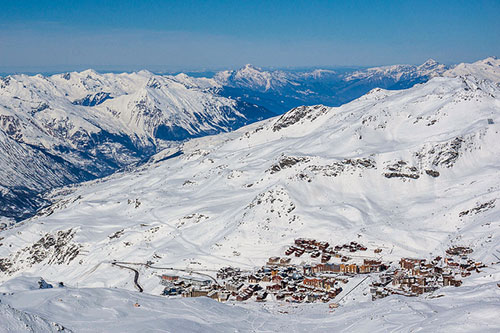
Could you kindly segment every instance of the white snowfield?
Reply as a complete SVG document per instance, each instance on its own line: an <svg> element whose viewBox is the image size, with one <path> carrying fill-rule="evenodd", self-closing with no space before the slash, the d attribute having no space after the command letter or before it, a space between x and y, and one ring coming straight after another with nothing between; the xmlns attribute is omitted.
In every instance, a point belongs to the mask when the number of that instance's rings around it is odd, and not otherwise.
<svg viewBox="0 0 500 333"><path fill-rule="evenodd" d="M500 331L500 289L497 284L500 277L500 78L494 74L482 75L475 63L468 65L468 75L436 78L407 90L391 91L376 89L352 102L337 108L317 106L295 108L282 116L244 127L234 132L191 140L181 145L178 157L162 160L173 152L161 153L150 163L140 168L63 190L55 204L34 217L0 233L0 292L0 303L76 331L238 331L444 331ZM381 247L380 259L395 264L403 256L429 258L442 255L449 246L461 245L473 248L471 257L488 265L482 271L465 278L462 287L445 287L428 296L409 298L392 296L371 302L367 284L359 287L332 313L326 304L281 305L277 303L220 304L207 299L168 299L157 296L163 291L157 275L166 271L135 265L140 274L139 281L147 295L134 292L133 273L110 264L115 260L141 264L151 261L154 267L167 267L206 272L230 265L248 269L263 265L268 257L283 255L284 250L298 237L308 237L339 244L354 241L367 245L369 252ZM69 288L25 291L36 282L27 276L43 277L54 282L63 281ZM499 66L499 60L490 59L491 67Z"/></svg>
<svg viewBox="0 0 500 333"><path fill-rule="evenodd" d="M497 317L500 309L498 289L490 277L488 281L473 279L474 287L467 286L459 288L449 287L442 289L439 293L442 297L429 299L394 296L376 301L361 301L348 303L332 311L327 304L307 304L295 305L272 303L249 303L244 306L230 303L220 303L204 297L171 299L113 288L60 288L18 292L1 296L0 311L0 332L48 332L57 331L64 327L64 331L81 332L312 332L498 332L500 325ZM36 279L31 279L32 283L36 284Z"/></svg>

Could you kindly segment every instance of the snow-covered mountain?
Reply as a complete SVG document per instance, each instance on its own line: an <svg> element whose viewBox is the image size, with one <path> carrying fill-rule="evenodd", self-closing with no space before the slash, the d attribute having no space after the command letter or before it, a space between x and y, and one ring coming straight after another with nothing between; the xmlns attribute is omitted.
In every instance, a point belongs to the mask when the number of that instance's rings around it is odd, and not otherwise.
<svg viewBox="0 0 500 333"><path fill-rule="evenodd" d="M292 108L302 105L321 104L332 106L338 106L361 96L374 88L395 89L403 89L411 87L415 84L425 82L433 77L441 75L449 68L431 59L419 66L409 65L397 65L355 70L351 69L333 70L317 69L309 71L286 71L280 70L266 71L248 64L239 70L218 72L213 79L223 86L222 93L227 96L237 96L242 100L264 106L269 109L279 113L287 111Z"/></svg>
<svg viewBox="0 0 500 333"><path fill-rule="evenodd" d="M181 74L173 76L153 74L147 71L117 74L100 74L92 70L47 76L12 75L0 79L0 218L24 219L48 203L43 193L56 187L106 176L121 168L145 160L160 149L173 145L175 141L233 130L241 126L279 114L299 105L316 104L339 105L358 97L375 87L390 88L405 88L441 73L445 67L432 60L420 66L391 66L351 72L347 71L316 70L303 72L285 71L263 71L250 65L236 71L219 72L214 78L196 78Z"/></svg>
<svg viewBox="0 0 500 333"><path fill-rule="evenodd" d="M462 63L450 69L442 75L450 77L463 76L471 76L489 80L496 82L500 82L500 59L493 57L489 57L482 60L477 61L473 63Z"/></svg>
<svg viewBox="0 0 500 333"><path fill-rule="evenodd" d="M303 237L325 240L337 245L356 240L370 249L381 249L380 258L393 265L402 257L434 258L452 246L466 246L472 249L474 259L485 263L487 267L464 279L463 288L447 287L435 299L422 297L409 301L393 295L381 301L382 307L372 304L367 285L361 285L353 297L344 299L340 317L330 325L345 324L355 319L348 314L359 308L363 325L369 325L369 317L384 325L385 309L401 311L389 325L403 325L402 318L424 318L447 319L446 328L451 328L450 315L457 303L461 312L468 308L470 322L492 329L498 328L498 319L491 315L498 308L500 293L496 284L500 275L498 260L500 252L500 149L498 144L500 125L500 81L480 62L468 66L467 76L438 77L404 90L374 89L367 94L341 107L311 106L298 107L280 116L250 125L233 132L190 140L169 151L161 152L141 167L54 193L55 203L32 218L0 232L0 281L7 283L23 276L42 276L51 281L64 281L68 286L135 289L130 272L112 265L112 261L149 264L136 266L144 292L159 295L163 289L159 282L157 266L191 270L214 269L229 265L250 269L263 264L271 256L281 255L296 238ZM15 295L4 299L10 305L45 317L42 312L18 301ZM258 307L250 316L269 318L269 313ZM178 306L194 307L201 311L208 305L182 302ZM321 317L306 310L298 310L309 319ZM59 315L49 319L67 326ZM300 320L293 319L294 327L303 327ZM59 293L51 298L71 299ZM284 316L275 309L274 316Z"/></svg>
<svg viewBox="0 0 500 333"><path fill-rule="evenodd" d="M246 124L269 117L274 114L258 106L219 96L214 92L219 88L215 81L202 78L192 78L185 75L169 76L155 75L146 71L128 74L99 74L91 70L47 76L16 75L0 78L0 215L18 219L29 215L45 201L38 194L55 187L105 176L120 168L143 160L174 141L232 130Z"/></svg>
<svg viewBox="0 0 500 333"><path fill-rule="evenodd" d="M35 216L0 232L0 311L11 326L19 321L44 328L49 326L82 332L97 320L106 331L136 327L175 330L182 326L194 331L275 330L286 328L297 331L318 327L330 330L339 328L382 331L420 328L433 331L437 321L443 331L483 329L497 332L500 324L496 315L499 303L500 253L500 149L498 144L500 125L500 81L495 71L498 59L466 65L467 72L459 74L451 70L422 84L403 90L374 89L367 94L341 107L311 106L297 107L280 116L243 127L233 132L189 140L157 154L140 167L51 193L54 203ZM145 294L159 295L163 289L158 274L171 272L162 268L191 271L214 270L230 265L252 270L261 265L271 256L279 256L299 237L313 238L339 244L355 241L366 245L370 253L380 248L379 258L394 268L401 257L434 258L452 246L470 246L473 258L487 265L470 276L464 276L461 288L446 287L431 295L412 298L393 296L372 302L368 284L360 281L349 296L342 294L341 307L332 314L326 304L240 303L225 305L206 299L170 299L134 293L133 273L112 264L116 261L133 263ZM40 275L53 283L63 281L67 288L30 291ZM363 260L365 256L354 253L351 260ZM293 258L292 263L299 264L304 258Z"/></svg>

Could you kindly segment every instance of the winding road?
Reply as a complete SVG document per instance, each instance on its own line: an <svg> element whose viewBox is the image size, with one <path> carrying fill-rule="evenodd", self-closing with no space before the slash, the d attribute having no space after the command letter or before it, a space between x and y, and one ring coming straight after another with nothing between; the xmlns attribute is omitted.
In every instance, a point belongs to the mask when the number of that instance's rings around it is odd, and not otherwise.
<svg viewBox="0 0 500 333"><path fill-rule="evenodd" d="M193 270L187 269L183 269L171 267L158 267L152 266L146 263L122 262L114 261L110 263L115 266L133 271L135 275L134 278L134 283L139 292L143 292L144 290L140 285L138 281L139 277L139 271L131 267L124 265L138 265L143 266L147 268L161 270L169 270L186 272L190 274L195 274L203 276L213 280L215 284L219 285L218 281L215 278L208 274L199 272ZM204 270L207 271L216 271L214 270Z"/></svg>
<svg viewBox="0 0 500 333"><path fill-rule="evenodd" d="M139 277L139 273L136 269L126 266L121 265L116 262L112 262L112 265L114 265L118 267L130 270L134 272L134 283L136 287L141 293L144 291L143 289L138 282Z"/></svg>

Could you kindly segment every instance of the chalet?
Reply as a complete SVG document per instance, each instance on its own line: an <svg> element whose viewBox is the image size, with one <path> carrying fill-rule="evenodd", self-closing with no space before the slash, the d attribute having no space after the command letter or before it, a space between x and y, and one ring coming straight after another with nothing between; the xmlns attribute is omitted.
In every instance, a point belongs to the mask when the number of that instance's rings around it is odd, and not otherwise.
<svg viewBox="0 0 500 333"><path fill-rule="evenodd" d="M274 292L281 290L281 285L279 284L271 284L273 285L268 285L266 288L267 291Z"/></svg>
<svg viewBox="0 0 500 333"><path fill-rule="evenodd" d="M319 249L324 251L325 250L329 247L329 243L327 242L319 242L318 247Z"/></svg>
<svg viewBox="0 0 500 333"><path fill-rule="evenodd" d="M359 271L358 266L355 264L341 264L340 267L340 271L344 273L348 273L357 274Z"/></svg>
<svg viewBox="0 0 500 333"><path fill-rule="evenodd" d="M271 282L271 276L269 275L264 275L261 280L263 282L267 282L265 283L270 282Z"/></svg>
<svg viewBox="0 0 500 333"><path fill-rule="evenodd" d="M364 266L368 266L369 268L369 272L380 272L384 270L385 268L381 261L376 260L372 260L364 259L363 264Z"/></svg>
<svg viewBox="0 0 500 333"><path fill-rule="evenodd" d="M420 266L421 264L425 263L425 259L417 259L407 258L403 258L400 260L400 264L401 268L408 270L414 269L416 266Z"/></svg>
<svg viewBox="0 0 500 333"><path fill-rule="evenodd" d="M328 280L324 280L323 284L323 288L327 290L329 290L334 289L335 285L337 282L334 280L328 279L330 280L326 279Z"/></svg>
<svg viewBox="0 0 500 333"><path fill-rule="evenodd" d="M239 268L227 267L222 267L217 273L217 278L220 279L224 279L237 275L239 275L240 271Z"/></svg>
<svg viewBox="0 0 500 333"><path fill-rule="evenodd" d="M219 298L219 292L216 290L211 290L207 295L207 297L211 298L215 300L218 300Z"/></svg>
<svg viewBox="0 0 500 333"><path fill-rule="evenodd" d="M299 239L295 239L294 243L299 246L303 244L306 240L302 238L297 238Z"/></svg>
<svg viewBox="0 0 500 333"><path fill-rule="evenodd" d="M304 254L305 250L303 248L299 248L295 250L295 256L298 257L302 256Z"/></svg>
<svg viewBox="0 0 500 333"><path fill-rule="evenodd" d="M359 267L359 273L362 274L366 274L371 272L370 266L365 264L360 266Z"/></svg>
<svg viewBox="0 0 500 333"><path fill-rule="evenodd" d="M261 279L254 275L250 275L248 278L248 282L251 283L256 284L254 283L259 283Z"/></svg>
<svg viewBox="0 0 500 333"><path fill-rule="evenodd" d="M293 302L297 302L299 303L304 301L305 297L305 295L303 294L297 293L292 294L292 298L291 296Z"/></svg>
<svg viewBox="0 0 500 333"><path fill-rule="evenodd" d="M458 280L456 280L454 276L450 274L450 275L447 274L442 276L443 280L443 286L455 286L457 287L461 285L462 283L462 281Z"/></svg>
<svg viewBox="0 0 500 333"><path fill-rule="evenodd" d="M170 296L177 295L181 293L182 293L182 289L179 289L175 287L165 287L165 288L162 293L162 295L166 296Z"/></svg>
<svg viewBox="0 0 500 333"><path fill-rule="evenodd" d="M332 264L326 263L325 264L319 265L317 265L321 267L321 271L323 272L327 272L340 273L341 271L341 265L336 264Z"/></svg>
<svg viewBox="0 0 500 333"><path fill-rule="evenodd" d="M242 301L249 300L247 299L251 298L252 294L246 293L241 293L236 296L236 300L240 302Z"/></svg>
<svg viewBox="0 0 500 333"><path fill-rule="evenodd" d="M279 263L280 257L270 257L267 262L267 265L271 265L269 266L275 265Z"/></svg>
<svg viewBox="0 0 500 333"><path fill-rule="evenodd" d="M338 295L343 291L343 288L339 287L340 288L332 288L328 293L329 297L333 299L334 298Z"/></svg>
<svg viewBox="0 0 500 333"><path fill-rule="evenodd" d="M344 256L341 257L341 262L346 262L350 260L350 257Z"/></svg>
<svg viewBox="0 0 500 333"><path fill-rule="evenodd" d="M244 301L252 297L254 292L256 291L254 288L254 286L250 286L246 288L239 292L236 298L237 301Z"/></svg>
<svg viewBox="0 0 500 333"><path fill-rule="evenodd" d="M164 281L169 281L169 282L178 280L179 278L179 276L173 275L168 275L164 274L161 276L161 280Z"/></svg>
<svg viewBox="0 0 500 333"><path fill-rule="evenodd" d="M321 257L321 261L322 263L326 263L331 259L331 255L323 253L323 255Z"/></svg>
<svg viewBox="0 0 500 333"><path fill-rule="evenodd" d="M284 278L279 275L276 275L272 277L272 282L277 283L281 283L283 279Z"/></svg>
<svg viewBox="0 0 500 333"><path fill-rule="evenodd" d="M208 295L210 291L208 290L204 290L192 289L188 291L184 291L182 294L183 297L199 297L206 296Z"/></svg>
<svg viewBox="0 0 500 333"><path fill-rule="evenodd" d="M291 258L281 258L280 261L280 265L286 265L290 264L291 260Z"/></svg>
<svg viewBox="0 0 500 333"><path fill-rule="evenodd" d="M384 273L384 274L379 275L380 283L384 286L388 284L393 280L393 276L392 274Z"/></svg>
<svg viewBox="0 0 500 333"><path fill-rule="evenodd" d="M449 255L458 255L456 256L462 255L466 255L471 253L474 251L470 248L468 247L456 246L458 247L453 247L446 250L446 253Z"/></svg>
<svg viewBox="0 0 500 333"><path fill-rule="evenodd" d="M256 297L256 301L259 302L264 302L266 300L268 293L264 291L265 292L259 292Z"/></svg>
<svg viewBox="0 0 500 333"><path fill-rule="evenodd" d="M243 287L243 283L239 282L227 282L225 286L226 290L231 291L237 291Z"/></svg>
<svg viewBox="0 0 500 333"><path fill-rule="evenodd" d="M310 270L311 273L318 273L323 271L323 268L324 264L317 264L319 265L312 266Z"/></svg>
<svg viewBox="0 0 500 333"><path fill-rule="evenodd" d="M201 278L189 277L191 278L184 278L184 280L189 281L191 285L199 287L206 287L210 286L213 282L213 281L209 279L205 279Z"/></svg>
<svg viewBox="0 0 500 333"><path fill-rule="evenodd" d="M309 292L306 296L305 301L308 303L314 302L318 300L322 297L322 294L310 293Z"/></svg>
<svg viewBox="0 0 500 333"><path fill-rule="evenodd" d="M313 286L317 288L323 288L324 284L323 279L317 278L305 278L302 282L304 285Z"/></svg>

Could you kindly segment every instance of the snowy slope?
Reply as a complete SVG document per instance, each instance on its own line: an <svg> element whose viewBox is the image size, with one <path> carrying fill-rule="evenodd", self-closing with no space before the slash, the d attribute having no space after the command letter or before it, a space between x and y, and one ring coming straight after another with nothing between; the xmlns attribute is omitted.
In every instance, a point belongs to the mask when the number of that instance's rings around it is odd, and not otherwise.
<svg viewBox="0 0 500 333"><path fill-rule="evenodd" d="M105 278L117 269L104 264L90 273L91 268L103 263L103 258L141 262L152 260L167 265L185 266L190 262L198 262L206 268L229 263L251 266L273 254L277 254L296 237L329 238L333 243L356 239L362 242L392 248L392 259L402 256L440 253L451 244L464 242L476 249L478 260L493 262L498 242L498 155L499 93L497 83L471 78L435 78L425 84L401 91L375 90L357 100L338 108L318 106L297 108L278 118L255 124L232 133L193 140L183 144L181 156L143 166L134 172L118 174L106 180L82 185L38 217L2 233L4 246L0 247L4 280L22 272L43 273L48 276L61 276L93 286L101 286L105 283L122 287L128 279L125 273L112 283ZM48 237L60 238L61 248L49 247L35 255L22 249L46 241ZM157 285L153 274L146 287ZM62 265L52 265L48 262L66 263ZM121 237L112 237L118 231Z"/></svg>
<svg viewBox="0 0 500 333"><path fill-rule="evenodd" d="M24 312L0 303L0 316L1 320L0 325L0 332L60 332L65 327L56 323L52 323L38 316ZM65 332L70 332L72 330L64 329Z"/></svg>
<svg viewBox="0 0 500 333"><path fill-rule="evenodd" d="M57 288L40 290L12 289L0 296L0 332L52 332L63 326L65 331L82 332L181 332L310 332L312 328L316 332L386 332L390 331L405 332L421 331L426 332L498 332L500 325L497 315L500 310L500 291L494 284L500 275L488 276L491 272L487 272L467 286L459 288L448 287L443 290L438 298L411 298L395 296L374 302L366 301L348 303L333 311L329 310L327 304L303 304L299 305L279 304L223 304L204 297L196 298L171 299L112 288ZM23 287L29 283L36 284L36 280L32 278L22 280ZM12 286L19 282L13 281Z"/></svg>
<svg viewBox="0 0 500 333"><path fill-rule="evenodd" d="M481 78L490 80L496 82L500 82L500 60L495 57L488 57L488 58L472 63L462 63L450 69L442 75L452 77L461 76L473 76Z"/></svg>
<svg viewBox="0 0 500 333"><path fill-rule="evenodd" d="M268 111L253 105L219 96L214 92L218 87L214 80L201 78L195 79L185 75L169 76L159 76L146 71L128 74L99 74L91 70L78 73L74 72L45 77L41 75L31 76L17 75L0 78L0 185L6 192L0 195L0 215L20 219L40 205L20 205L17 201L30 200L38 194L54 187L104 176L118 169L149 157L165 145L164 141L179 140L227 131L272 115ZM18 195L25 191L29 195Z"/></svg>
<svg viewBox="0 0 500 333"><path fill-rule="evenodd" d="M134 302L154 304L150 308L170 307L181 310L181 324L193 330L219 330L221 322L232 330L272 330L280 325L297 331L309 329L315 324L326 331L333 328L368 330L386 330L436 329L469 331L479 327L492 331L498 331L499 322L496 316L500 297L498 288L500 245L500 153L498 144L500 125L500 86L477 71L472 75L435 78L406 90L394 91L375 89L361 98L340 107L313 106L296 108L279 117L259 122L230 133L190 140L181 145L176 158L164 159L177 150L164 151L140 168L67 189L56 197L57 202L36 216L0 233L0 280L8 292L14 278L30 275L41 276L52 281L63 281L71 287L134 289L131 272L112 265L113 260L140 263L150 261L157 267L173 267L181 269L217 269L228 264L250 269L263 264L268 257L281 254L297 237L309 237L339 244L355 240L372 248L381 248L384 261L395 262L404 256L431 258L453 245L471 246L472 257L489 266L479 274L465 278L463 287L439 290L445 296L434 299L421 297L411 299L392 296L376 302L367 302L363 287L331 316L322 305L305 305L286 310L290 315L255 304L247 304L244 309L235 306L216 304L208 300L166 300L109 289L53 291L52 305L66 293L84 294L87 305L72 305L68 308L85 314L87 322L99 315L92 309L111 305L90 303L102 298L91 294L111 294L129 309ZM23 296L17 293L3 301L15 308L35 314L72 328L72 318L66 319L48 305L33 306L26 300L46 291L32 291ZM157 270L137 265L144 292L157 295L162 291ZM267 326L230 326L242 316L252 323L265 321ZM189 314L193 310L205 318L208 326L195 326L200 323ZM120 321L129 310L121 310L117 304L118 314L111 322ZM149 309L148 318L159 315ZM207 309L218 312L205 314Z"/></svg>

